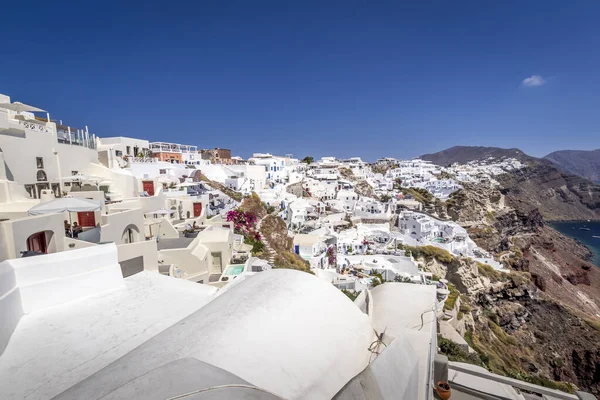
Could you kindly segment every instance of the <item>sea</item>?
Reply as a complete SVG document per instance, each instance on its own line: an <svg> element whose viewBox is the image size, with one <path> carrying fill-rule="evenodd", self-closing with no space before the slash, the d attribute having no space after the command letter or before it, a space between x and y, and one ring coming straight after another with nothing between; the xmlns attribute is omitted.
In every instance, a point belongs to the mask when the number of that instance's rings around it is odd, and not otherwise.
<svg viewBox="0 0 600 400"><path fill-rule="evenodd" d="M576 222L551 222L550 225L561 233L578 240L589 248L594 254L594 258L593 260L594 264L600 267L600 222L592 222L578 221Z"/></svg>

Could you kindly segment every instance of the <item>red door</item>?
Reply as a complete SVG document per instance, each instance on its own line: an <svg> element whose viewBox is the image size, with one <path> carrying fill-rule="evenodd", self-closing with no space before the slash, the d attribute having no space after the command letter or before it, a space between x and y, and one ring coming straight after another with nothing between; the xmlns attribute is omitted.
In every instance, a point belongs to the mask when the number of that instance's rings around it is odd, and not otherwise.
<svg viewBox="0 0 600 400"><path fill-rule="evenodd" d="M153 196L154 194L154 182L152 181L143 181L143 191L147 192L150 196Z"/></svg>
<svg viewBox="0 0 600 400"><path fill-rule="evenodd" d="M201 215L202 207L202 203L193 203L194 217L198 217Z"/></svg>
<svg viewBox="0 0 600 400"><path fill-rule="evenodd" d="M45 232L39 232L30 236L27 240L27 245L28 251L34 251L38 252L47 253L47 248Z"/></svg>
<svg viewBox="0 0 600 400"><path fill-rule="evenodd" d="M94 212L77 212L78 216L79 226L84 227L93 227L96 225Z"/></svg>

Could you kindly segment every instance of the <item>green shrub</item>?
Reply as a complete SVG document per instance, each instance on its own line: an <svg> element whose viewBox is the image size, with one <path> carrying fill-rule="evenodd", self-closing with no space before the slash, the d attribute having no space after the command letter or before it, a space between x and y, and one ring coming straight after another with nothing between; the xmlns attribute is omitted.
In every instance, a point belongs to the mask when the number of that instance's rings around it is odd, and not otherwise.
<svg viewBox="0 0 600 400"><path fill-rule="evenodd" d="M496 270L492 267L486 264L480 262L476 262L479 274L488 278L492 281L497 281L502 279L502 273Z"/></svg>
<svg viewBox="0 0 600 400"><path fill-rule="evenodd" d="M453 262L453 256L449 252L445 250L431 245L414 247L410 246L405 246L405 250L410 252L414 258L418 258L422 257L428 260L436 259L439 262L447 264Z"/></svg>
<svg viewBox="0 0 600 400"><path fill-rule="evenodd" d="M506 345L518 346L518 342L517 339L512 336L508 335L497 323L492 321L489 321L488 325L496 337L496 338Z"/></svg>
<svg viewBox="0 0 600 400"><path fill-rule="evenodd" d="M477 354L471 354L462 349L459 345L452 341L444 338L438 334L438 346L440 350L440 353L446 355L450 361L463 362L477 365L484 366L483 362Z"/></svg>
<svg viewBox="0 0 600 400"><path fill-rule="evenodd" d="M465 302L465 301L461 299L461 303L459 308L460 312L465 313L469 313L471 310L471 306Z"/></svg>
<svg viewBox="0 0 600 400"><path fill-rule="evenodd" d="M354 302L361 292L360 291L356 292L357 291L350 291L345 289L341 289L342 293L344 293L350 300Z"/></svg>
<svg viewBox="0 0 600 400"><path fill-rule="evenodd" d="M444 310L448 310L449 311L454 309L457 300L460 295L460 294L453 285L449 283L448 288L450 292L444 304Z"/></svg>

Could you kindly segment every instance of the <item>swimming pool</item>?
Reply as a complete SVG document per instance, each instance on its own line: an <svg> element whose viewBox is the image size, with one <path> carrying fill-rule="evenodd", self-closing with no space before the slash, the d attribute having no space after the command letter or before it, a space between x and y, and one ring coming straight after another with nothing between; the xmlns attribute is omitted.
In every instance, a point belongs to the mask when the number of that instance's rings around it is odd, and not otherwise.
<svg viewBox="0 0 600 400"><path fill-rule="evenodd" d="M245 265L243 264L231 264L233 265L228 265L222 275L225 276L236 276L240 274L244 271Z"/></svg>

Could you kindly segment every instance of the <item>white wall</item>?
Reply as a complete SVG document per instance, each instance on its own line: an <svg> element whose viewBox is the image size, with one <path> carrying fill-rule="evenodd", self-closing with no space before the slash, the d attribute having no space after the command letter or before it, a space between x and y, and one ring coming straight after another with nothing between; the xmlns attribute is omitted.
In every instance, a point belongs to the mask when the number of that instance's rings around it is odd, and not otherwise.
<svg viewBox="0 0 600 400"><path fill-rule="evenodd" d="M89 164L83 171L87 174L99 177L106 178L109 184L109 188L111 192L115 192L121 195L122 197L118 199L111 199L114 200L120 200L121 198L136 197L140 195L140 189L138 181L130 171L122 169L111 169L99 164Z"/></svg>
<svg viewBox="0 0 600 400"><path fill-rule="evenodd" d="M0 323L0 355L2 354L19 320L23 314L23 310L20 292L16 282L16 279L12 265L8 262L2 262L0 265L0 314L2 317L2 323Z"/></svg>
<svg viewBox="0 0 600 400"><path fill-rule="evenodd" d="M101 242L113 242L117 244L123 244L127 242L123 240L123 234L126 228L130 228L134 230L134 241L141 241L145 240L144 227L144 218L141 208L135 208L137 209L119 210L115 209L106 215L102 215L101 234Z"/></svg>
<svg viewBox="0 0 600 400"><path fill-rule="evenodd" d="M0 261L10 259L21 257L20 251L27 251L27 240L32 234L43 231L47 232L46 237L48 252L51 253L63 251L64 247L64 243L63 238L65 237L64 222L66 218L63 214L48 214L46 215L32 216L4 221L0 222Z"/></svg>
<svg viewBox="0 0 600 400"><path fill-rule="evenodd" d="M212 260L207 248L202 245L200 245L196 242L187 248L177 249L167 249L159 251L158 256L158 261L162 264L172 264L177 266L180 270L184 271L186 276L183 278L198 282L202 280L205 284L208 284L209 270L209 265L211 264Z"/></svg>
<svg viewBox="0 0 600 400"><path fill-rule="evenodd" d="M67 177L72 175L72 171L82 171L91 163L99 163L96 150L81 146L58 143L54 123L49 123L50 133L29 130L25 129L24 137L0 134L0 148L3 152L8 169L14 180L22 184L33 184L38 182L37 177L38 170L36 161L36 157L42 157L44 166L42 170L46 173L48 183L60 183L60 177ZM14 127L14 121L10 120L4 109L0 109L0 128ZM23 126L17 125L17 128L23 129Z"/></svg>
<svg viewBox="0 0 600 400"><path fill-rule="evenodd" d="M0 263L0 315L2 315L2 324L0 324L0 353L5 347L13 331L22 315L34 312L108 291L124 287L120 266L117 261L117 251L116 246L110 244L83 249L40 256L8 260Z"/></svg>
<svg viewBox="0 0 600 400"><path fill-rule="evenodd" d="M158 256L157 243L153 239L148 241L144 241L127 244L122 244L117 246L118 254L118 261L121 262L136 258L142 255L144 270L154 271L158 271Z"/></svg>

